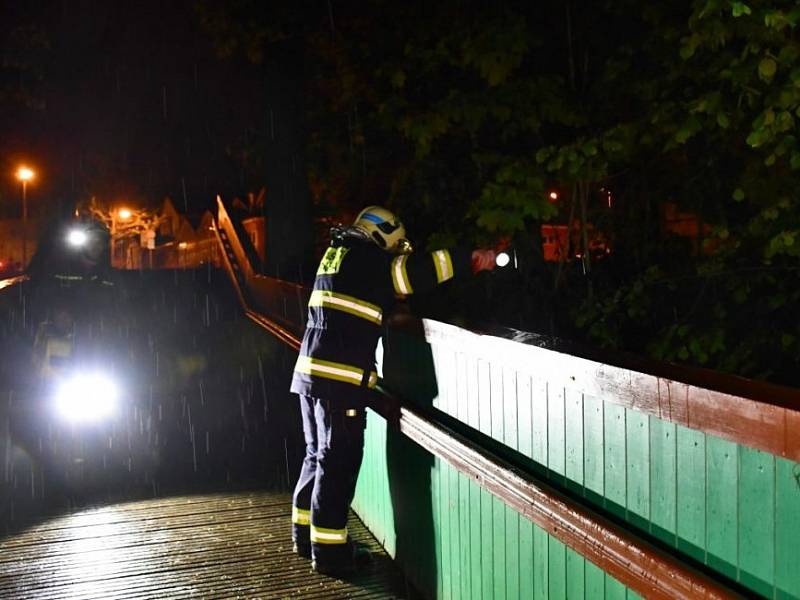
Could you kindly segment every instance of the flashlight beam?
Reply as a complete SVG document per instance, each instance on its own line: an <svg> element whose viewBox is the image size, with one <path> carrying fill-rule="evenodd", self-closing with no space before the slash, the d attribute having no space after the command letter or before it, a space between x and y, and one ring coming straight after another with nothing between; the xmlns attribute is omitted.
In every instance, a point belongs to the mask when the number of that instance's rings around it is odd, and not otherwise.
<svg viewBox="0 0 800 600"><path fill-rule="evenodd" d="M61 417L71 422L90 422L97 421L109 416L115 411L119 392L115 382L101 374L77 374L61 384L56 394L55 402L56 408Z"/></svg>

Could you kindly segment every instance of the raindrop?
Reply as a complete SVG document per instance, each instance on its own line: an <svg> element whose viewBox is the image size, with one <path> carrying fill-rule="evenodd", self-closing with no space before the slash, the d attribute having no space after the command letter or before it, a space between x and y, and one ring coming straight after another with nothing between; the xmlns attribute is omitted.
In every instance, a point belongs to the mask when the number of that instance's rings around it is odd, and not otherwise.
<svg viewBox="0 0 800 600"><path fill-rule="evenodd" d="M192 449L193 463L193 467L195 473L198 469L197 464L197 457L195 440L194 429L190 424L190 434Z"/></svg>

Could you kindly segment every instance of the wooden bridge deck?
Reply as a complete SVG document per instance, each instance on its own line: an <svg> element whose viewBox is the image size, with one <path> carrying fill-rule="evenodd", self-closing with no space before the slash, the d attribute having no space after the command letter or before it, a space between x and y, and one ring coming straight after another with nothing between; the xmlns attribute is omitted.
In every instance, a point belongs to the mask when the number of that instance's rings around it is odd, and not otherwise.
<svg viewBox="0 0 800 600"><path fill-rule="evenodd" d="M292 554L289 528L291 503L289 495L261 492L237 494L186 496L123 503L74 513L45 521L0 541L0 598L72 599L215 598L402 598L401 579L390 559L354 515L349 526L352 537L369 545L377 556L369 571L345 582L313 573L309 562Z"/></svg>

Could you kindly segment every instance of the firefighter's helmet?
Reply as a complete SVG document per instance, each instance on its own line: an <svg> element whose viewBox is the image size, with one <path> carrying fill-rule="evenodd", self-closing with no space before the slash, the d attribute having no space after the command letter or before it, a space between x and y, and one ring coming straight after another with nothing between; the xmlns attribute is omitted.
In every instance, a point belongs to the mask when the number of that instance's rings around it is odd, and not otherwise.
<svg viewBox="0 0 800 600"><path fill-rule="evenodd" d="M356 218L353 226L365 232L373 242L386 251L394 253L408 253L410 249L410 243L405 237L405 229L401 221L391 211L379 206L368 206L361 211Z"/></svg>

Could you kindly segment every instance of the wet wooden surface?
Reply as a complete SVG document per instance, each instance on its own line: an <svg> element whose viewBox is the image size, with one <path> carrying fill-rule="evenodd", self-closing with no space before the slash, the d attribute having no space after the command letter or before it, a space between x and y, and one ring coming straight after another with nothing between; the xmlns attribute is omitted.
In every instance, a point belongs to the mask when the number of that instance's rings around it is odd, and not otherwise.
<svg viewBox="0 0 800 600"><path fill-rule="evenodd" d="M349 525L352 537L370 546L376 559L368 570L346 582L313 573L309 561L292 554L290 534L291 498L286 494L251 492L247 493L187 496L123 503L81 511L39 522L16 534L0 539L0 598L72 599L217 598L391 598L403 596L401 579L391 560L354 515Z"/></svg>

